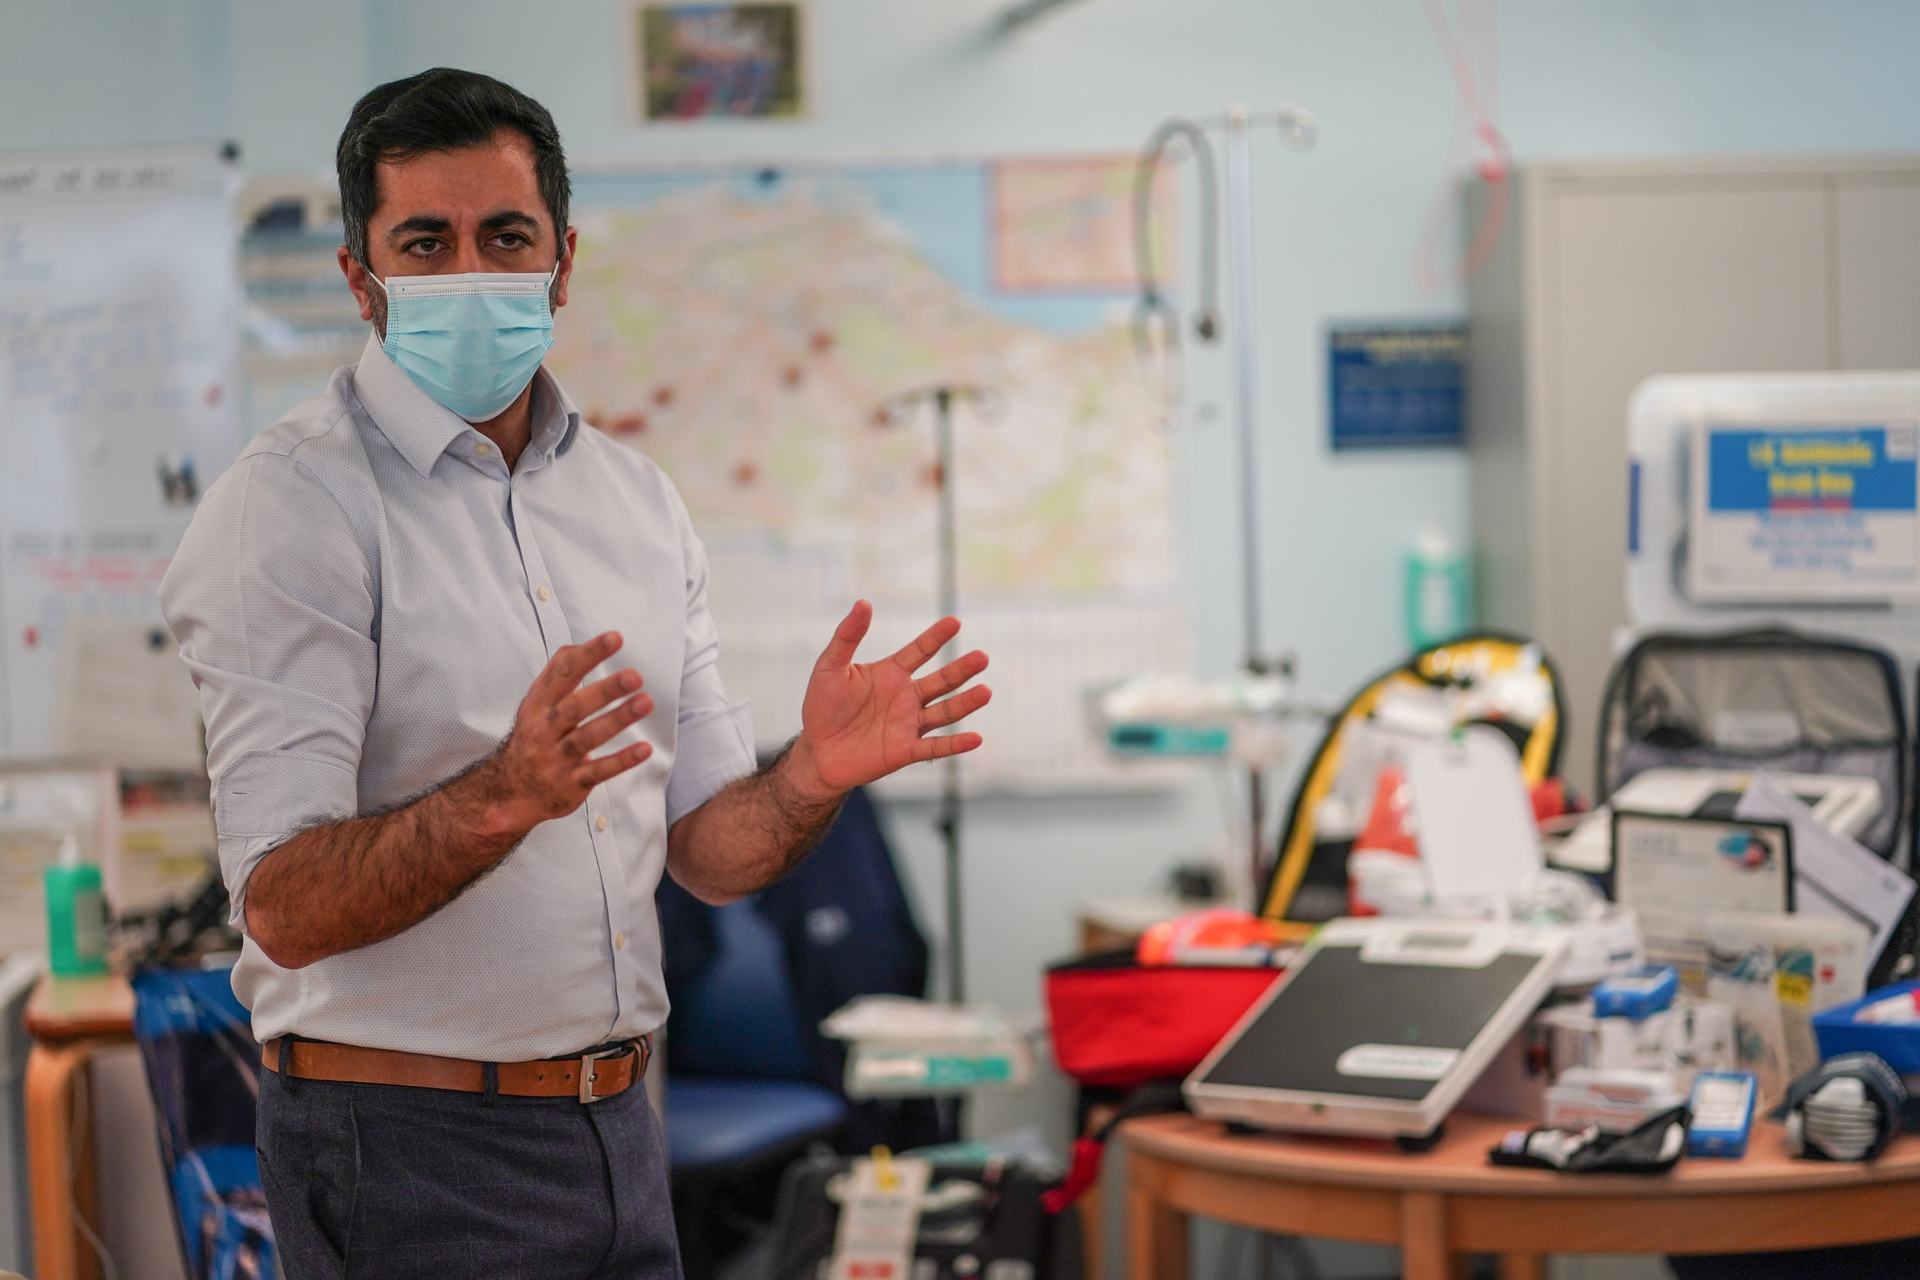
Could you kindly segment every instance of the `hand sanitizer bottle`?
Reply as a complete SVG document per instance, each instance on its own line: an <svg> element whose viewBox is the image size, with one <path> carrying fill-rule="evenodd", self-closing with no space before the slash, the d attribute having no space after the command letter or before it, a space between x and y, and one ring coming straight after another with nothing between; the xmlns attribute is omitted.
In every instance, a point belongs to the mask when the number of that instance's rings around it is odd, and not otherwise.
<svg viewBox="0 0 1920 1280"><path fill-rule="evenodd" d="M63 838L58 862L45 870L45 893L48 918L49 966L56 977L98 976L107 972L107 916L100 867L81 861L78 844L70 829Z"/></svg>
<svg viewBox="0 0 1920 1280"><path fill-rule="evenodd" d="M1467 559L1455 549L1445 531L1431 524L1422 530L1406 560L1405 619L1409 644L1416 652L1460 636L1471 626L1472 602Z"/></svg>

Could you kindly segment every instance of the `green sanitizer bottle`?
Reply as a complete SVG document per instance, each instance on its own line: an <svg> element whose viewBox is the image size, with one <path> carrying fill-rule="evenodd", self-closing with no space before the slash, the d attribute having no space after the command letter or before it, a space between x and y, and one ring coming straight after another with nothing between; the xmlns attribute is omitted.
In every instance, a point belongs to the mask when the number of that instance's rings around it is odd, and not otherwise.
<svg viewBox="0 0 1920 1280"><path fill-rule="evenodd" d="M1409 645L1416 652L1455 638L1466 632L1473 624L1472 584L1468 561L1454 546L1444 530L1431 525L1422 530L1407 558L1405 582L1405 620Z"/></svg>
<svg viewBox="0 0 1920 1280"><path fill-rule="evenodd" d="M77 842L70 831L63 839L59 860L45 870L45 893L48 918L49 965L54 975L60 977L96 976L107 972L107 915L100 867L81 861Z"/></svg>

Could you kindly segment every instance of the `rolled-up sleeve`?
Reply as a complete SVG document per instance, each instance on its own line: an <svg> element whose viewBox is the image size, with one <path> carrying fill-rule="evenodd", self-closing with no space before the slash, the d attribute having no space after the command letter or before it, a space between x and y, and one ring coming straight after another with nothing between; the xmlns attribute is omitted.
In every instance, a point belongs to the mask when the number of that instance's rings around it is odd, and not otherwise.
<svg viewBox="0 0 1920 1280"><path fill-rule="evenodd" d="M686 645L677 712L675 757L665 796L668 826L704 803L729 783L754 771L755 763L749 703L729 701L719 670L720 639L707 605L709 570L707 554L681 507L679 514L687 584Z"/></svg>
<svg viewBox="0 0 1920 1280"><path fill-rule="evenodd" d="M306 827L355 816L360 755L377 679L374 562L337 498L290 455L257 452L244 457L206 494L161 586L161 606L199 691L223 876L229 891L234 925L244 928L245 889L252 871L269 852Z"/></svg>

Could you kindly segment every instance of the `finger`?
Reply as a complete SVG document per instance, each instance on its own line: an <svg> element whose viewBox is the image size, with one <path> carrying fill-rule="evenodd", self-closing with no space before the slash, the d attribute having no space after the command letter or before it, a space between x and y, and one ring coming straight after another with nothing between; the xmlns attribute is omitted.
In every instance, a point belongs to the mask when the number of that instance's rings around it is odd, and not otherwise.
<svg viewBox="0 0 1920 1280"><path fill-rule="evenodd" d="M636 722L652 712L654 704L649 694L640 693L608 711L587 721L571 732L560 743L564 754L575 760L582 759Z"/></svg>
<svg viewBox="0 0 1920 1280"><path fill-rule="evenodd" d="M976 650L951 663L937 671L915 682L914 689L916 695L924 705L957 689L986 669L989 661L985 652Z"/></svg>
<svg viewBox="0 0 1920 1280"><path fill-rule="evenodd" d="M839 670L851 665L860 643L868 632L873 614L871 603L863 599L856 602L844 620L838 625L832 638L816 663L816 671Z"/></svg>
<svg viewBox="0 0 1920 1280"><path fill-rule="evenodd" d="M545 704L556 703L572 692L586 675L621 647L622 639L618 632L608 631L578 645L565 646L556 652L536 679L535 686Z"/></svg>
<svg viewBox="0 0 1920 1280"><path fill-rule="evenodd" d="M913 641L894 654L892 660L909 674L917 670L936 655L960 631L960 623L956 618L946 617L936 622Z"/></svg>
<svg viewBox="0 0 1920 1280"><path fill-rule="evenodd" d="M922 733L954 724L984 707L991 699L991 689L986 686L976 686L943 701L937 702L923 709L919 718L919 728Z"/></svg>
<svg viewBox="0 0 1920 1280"><path fill-rule="evenodd" d="M925 738L917 742L913 751L913 758L916 763L970 752L981 746L984 740L979 733L969 732Z"/></svg>
<svg viewBox="0 0 1920 1280"><path fill-rule="evenodd" d="M578 788L589 789L637 766L649 758L653 749L651 744L643 742L631 747L586 761L573 772L573 781Z"/></svg>
<svg viewBox="0 0 1920 1280"><path fill-rule="evenodd" d="M643 681L638 672L629 669L621 671L567 695L548 711L548 725L557 736L569 734L588 717L615 702L634 693L641 688Z"/></svg>

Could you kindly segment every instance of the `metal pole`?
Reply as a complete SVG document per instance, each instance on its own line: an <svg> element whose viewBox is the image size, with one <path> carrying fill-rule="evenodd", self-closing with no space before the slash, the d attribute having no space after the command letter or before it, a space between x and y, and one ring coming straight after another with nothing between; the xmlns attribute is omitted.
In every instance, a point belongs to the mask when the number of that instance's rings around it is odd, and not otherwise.
<svg viewBox="0 0 1920 1280"><path fill-rule="evenodd" d="M963 956L960 850L961 826L960 759L951 755L944 760L942 790L936 826L944 841L946 918L949 998L957 1004L965 999ZM953 388L941 387L934 390L938 488L939 606L942 616L957 616L957 558L953 429L952 424ZM940 656L941 665L952 660L954 645L951 640Z"/></svg>
<svg viewBox="0 0 1920 1280"><path fill-rule="evenodd" d="M1258 499L1256 323L1258 308L1253 229L1254 223L1249 110L1238 104L1226 112L1225 171L1228 275L1240 469L1245 645L1245 668L1249 673L1260 674L1267 667L1262 644L1262 590ZM1250 811L1249 874L1253 893L1259 893L1259 875L1265 852L1263 841L1264 779L1256 765L1249 770Z"/></svg>

